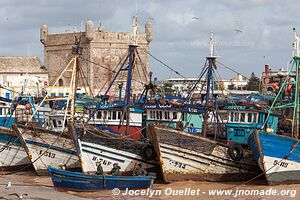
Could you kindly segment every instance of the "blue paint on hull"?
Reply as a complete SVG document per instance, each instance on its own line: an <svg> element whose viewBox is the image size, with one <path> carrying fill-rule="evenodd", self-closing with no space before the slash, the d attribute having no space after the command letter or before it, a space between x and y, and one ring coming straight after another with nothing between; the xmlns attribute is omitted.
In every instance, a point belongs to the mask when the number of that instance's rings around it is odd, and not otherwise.
<svg viewBox="0 0 300 200"><path fill-rule="evenodd" d="M110 126L106 126L101 124L99 125L100 124L96 124L96 127L101 130L105 131L109 131L111 133L118 135L122 134L121 133L113 130L110 128L108 127Z"/></svg>
<svg viewBox="0 0 300 200"><path fill-rule="evenodd" d="M0 126L4 127L11 128L13 123L15 122L15 118L13 117L6 116L8 117L4 116L5 117L1 116L0 117Z"/></svg>
<svg viewBox="0 0 300 200"><path fill-rule="evenodd" d="M297 144L298 140L290 137L286 137L281 135L272 134L268 134L261 132L258 135L262 149L262 152L264 156L268 156L281 159L285 157L286 156L288 156L287 160L293 161L296 162L300 162L300 145L297 145L296 149L290 154L291 150L292 150L294 145Z"/></svg>
<svg viewBox="0 0 300 200"><path fill-rule="evenodd" d="M280 135L272 134L268 134L261 132L259 133L254 133L250 136L249 140L249 144L252 151L257 162L259 159L265 162L264 157L265 156L271 157L279 161L292 161L300 164L300 147L299 140L294 138ZM289 171L287 167L287 171L281 172L277 172L269 173L268 170L270 169L263 169L267 175L267 179L269 184L290 183L300 183L300 169L295 171L296 170L290 170ZM261 147L261 152L259 151Z"/></svg>
<svg viewBox="0 0 300 200"><path fill-rule="evenodd" d="M50 167L48 169L51 175L51 177L54 187L64 189L70 190L91 191L107 189L112 189L117 188L121 190L127 189L136 189L149 188L153 182L153 178L149 176L140 177L118 176L107 176L89 175L77 172L73 172L55 169Z"/></svg>
<svg viewBox="0 0 300 200"><path fill-rule="evenodd" d="M10 142L15 145L17 146L21 146L20 142L18 138L19 137L17 137L13 135L4 133L0 133L0 141L4 143L6 143Z"/></svg>
<svg viewBox="0 0 300 200"><path fill-rule="evenodd" d="M30 140L25 140L26 143L35 145L40 147L47 148L51 148L49 149L60 151L65 153L74 155L78 155L77 151L75 151L68 149L63 148L58 146L52 145L52 146L49 144L38 142Z"/></svg>

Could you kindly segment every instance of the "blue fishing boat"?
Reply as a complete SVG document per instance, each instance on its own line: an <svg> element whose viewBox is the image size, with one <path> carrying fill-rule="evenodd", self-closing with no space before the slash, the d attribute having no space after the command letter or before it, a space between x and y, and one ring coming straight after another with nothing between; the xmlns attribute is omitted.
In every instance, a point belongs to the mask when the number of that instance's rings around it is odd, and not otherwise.
<svg viewBox="0 0 300 200"><path fill-rule="evenodd" d="M94 191L106 189L110 190L111 189L117 188L121 190L130 189L136 189L151 188L154 179L150 176L109 176L89 175L77 172L73 172L55 169L56 168L49 167L48 169L50 173L53 184L55 189L60 189L80 191Z"/></svg>
<svg viewBox="0 0 300 200"><path fill-rule="evenodd" d="M285 183L300 183L300 152L299 139L294 138L281 135L267 133L261 132L254 132L249 138L249 144L251 148L255 158L264 172L268 183L270 185L280 184Z"/></svg>
<svg viewBox="0 0 300 200"><path fill-rule="evenodd" d="M281 109L293 109L292 123L290 125L290 131L275 131L269 132L265 130L265 123L261 130L255 131L249 138L249 144L256 160L263 171L269 185L285 183L300 183L300 162L299 117L299 74L300 52L299 47L300 43L300 39L297 35L294 28L294 42L293 46L294 48L292 66L284 78L284 82L280 88L276 97L269 110L269 114L274 109L278 108ZM283 104L282 97L288 95L291 99L290 103ZM295 81L289 82L292 71L296 72L296 77ZM292 88L289 95L287 88ZM283 120L289 117L283 115Z"/></svg>

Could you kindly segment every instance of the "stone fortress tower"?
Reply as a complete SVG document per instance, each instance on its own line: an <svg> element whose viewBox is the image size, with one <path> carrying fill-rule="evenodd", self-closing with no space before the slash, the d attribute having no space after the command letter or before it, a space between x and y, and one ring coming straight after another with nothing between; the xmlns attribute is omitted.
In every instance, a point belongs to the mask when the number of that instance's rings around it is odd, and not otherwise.
<svg viewBox="0 0 300 200"><path fill-rule="evenodd" d="M126 55L131 40L132 34L129 32L106 32L101 24L96 30L92 21L88 20L85 24L85 32L68 33L58 34L48 34L48 25L43 25L40 30L40 40L44 47L44 64L49 74L49 85L53 84L60 74L62 70L68 63L72 57L72 45L74 47L75 37L80 40L80 45L82 48L82 54L79 59L80 66L82 67L85 76L94 94L103 93L106 91L109 83L113 80L115 73L113 72L118 70L122 61ZM145 32L138 32L138 36L137 41L139 48L138 50L141 61L137 62L137 66L134 70L133 76L132 89L134 94L138 94L143 90L144 84L148 83L149 79L148 75L149 71L149 56L143 49L149 52L149 46L152 39L152 24L148 21L145 25ZM64 87L70 85L71 72L67 72L59 81L59 86ZM109 95L113 95L117 94L118 87L114 87ZM121 79L126 81L126 76ZM82 82L78 86L83 86Z"/></svg>

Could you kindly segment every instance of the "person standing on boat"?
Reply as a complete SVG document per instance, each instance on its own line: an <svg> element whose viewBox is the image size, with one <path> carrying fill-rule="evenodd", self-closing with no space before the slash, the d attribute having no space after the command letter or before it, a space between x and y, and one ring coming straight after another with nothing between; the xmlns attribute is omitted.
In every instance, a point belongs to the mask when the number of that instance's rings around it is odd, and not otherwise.
<svg viewBox="0 0 300 200"><path fill-rule="evenodd" d="M267 133L273 133L274 131L271 126L272 125L268 125L268 128L266 130Z"/></svg>
<svg viewBox="0 0 300 200"><path fill-rule="evenodd" d="M147 171L143 168L141 163L138 163L135 167L134 171L133 172L133 176L146 176L147 175Z"/></svg>
<svg viewBox="0 0 300 200"><path fill-rule="evenodd" d="M194 124L192 123L191 123L188 129L188 133L189 131L191 133L196 132L196 128L194 128Z"/></svg>
<svg viewBox="0 0 300 200"><path fill-rule="evenodd" d="M114 163L113 166L113 167L110 172L111 175L114 176L120 176L120 169L121 169L118 165L118 163Z"/></svg>
<svg viewBox="0 0 300 200"><path fill-rule="evenodd" d="M97 175L103 175L104 174L102 164L101 166L101 162L96 162L97 169L96 174Z"/></svg>

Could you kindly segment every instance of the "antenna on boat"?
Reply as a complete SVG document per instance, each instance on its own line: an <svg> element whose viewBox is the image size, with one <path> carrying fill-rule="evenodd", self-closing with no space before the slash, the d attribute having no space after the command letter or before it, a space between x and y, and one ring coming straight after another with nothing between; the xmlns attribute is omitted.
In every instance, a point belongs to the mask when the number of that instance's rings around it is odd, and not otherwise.
<svg viewBox="0 0 300 200"><path fill-rule="evenodd" d="M214 57L214 51L215 43L214 34L212 31L211 34L209 42L209 57Z"/></svg>
<svg viewBox="0 0 300 200"><path fill-rule="evenodd" d="M293 46L294 47L293 52L293 60L295 64L296 77L295 84L295 93L293 118L292 123L294 125L295 123L295 130L293 125L292 128L292 135L294 131L295 131L295 137L298 138L299 136L299 112L300 114L299 109L299 70L300 58L299 45L300 39L297 35L296 30L297 29L293 28L294 35L294 39Z"/></svg>
<svg viewBox="0 0 300 200"><path fill-rule="evenodd" d="M138 20L137 15L135 16L133 16L132 25L131 41L131 45L133 45L137 46L138 36L138 28L139 28L138 24Z"/></svg>
<svg viewBox="0 0 300 200"><path fill-rule="evenodd" d="M297 35L296 30L297 29L293 28L294 35L293 50L293 57L300 57L299 46L300 39Z"/></svg>

